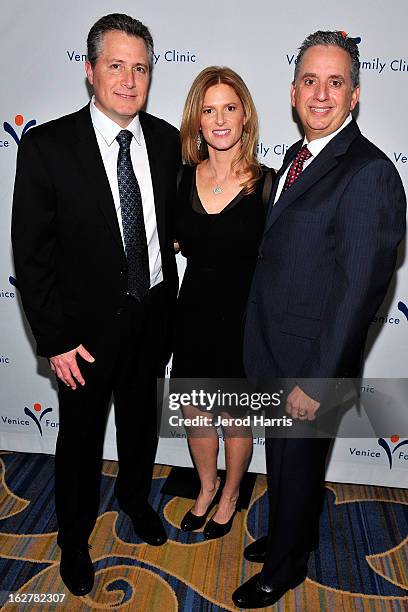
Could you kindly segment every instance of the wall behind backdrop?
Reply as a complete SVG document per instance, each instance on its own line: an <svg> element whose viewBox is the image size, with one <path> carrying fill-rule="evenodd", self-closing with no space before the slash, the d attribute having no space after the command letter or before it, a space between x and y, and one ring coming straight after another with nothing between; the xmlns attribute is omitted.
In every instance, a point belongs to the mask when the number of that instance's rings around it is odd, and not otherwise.
<svg viewBox="0 0 408 612"><path fill-rule="evenodd" d="M90 100L84 72L87 33L92 24L102 15L113 12L126 12L149 25L155 41L155 63L147 110L178 126L185 97L192 80L201 69L212 64L228 65L242 75L252 93L260 116L259 158L267 165L279 169L288 146L300 137L293 119L289 99L289 85L292 77L297 48L306 35L318 29L341 29L358 39L361 58L361 99L358 115L359 128L383 150L395 164L406 186L408 177L408 123L406 119L406 102L408 95L408 53L406 43L407 6L405 0L384 3L377 0L309 2L274 3L269 0L237 0L232 4L209 0L204 3L185 0L170 3L165 0L116 1L40 0L34 3L16 0L3 5L0 29L2 93L0 103L0 449L53 453L58 426L56 386L50 375L47 361L35 357L33 340L22 312L14 278L10 241L10 220L16 153L21 134L33 126L78 109ZM407 376L408 320L408 264L401 249L400 265L389 294L371 327L370 351L366 363L366 376L395 378ZM392 452L401 441L397 432L380 447L378 438L337 439L328 468L327 478L333 481L408 486L408 452ZM157 458L159 462L177 465L191 465L185 439L161 440ZM250 470L264 472L263 439L256 439ZM111 413L106 437L105 458L116 458L113 417ZM365 416L349 414L347 418L357 421ZM179 260L181 272L185 265Z"/></svg>

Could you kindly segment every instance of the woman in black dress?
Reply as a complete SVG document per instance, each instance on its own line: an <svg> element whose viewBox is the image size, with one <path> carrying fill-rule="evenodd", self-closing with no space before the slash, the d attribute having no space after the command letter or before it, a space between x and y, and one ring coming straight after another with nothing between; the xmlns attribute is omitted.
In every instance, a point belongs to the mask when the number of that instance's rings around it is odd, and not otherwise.
<svg viewBox="0 0 408 612"><path fill-rule="evenodd" d="M261 167L256 157L258 134L258 119L251 96L241 77L230 69L215 66L204 69L195 79L186 100L180 132L185 166L180 180L176 222L176 237L182 253L187 259L187 265L179 296L172 373L172 378L245 378L242 360L243 318L265 217L265 195L272 183L272 171ZM205 527L204 534L207 539L225 535L230 530L237 507L240 483L251 457L253 441L250 427L232 427L224 427L226 466L226 480L220 496L217 471L218 437L216 427L187 429L190 451L201 481L201 490L194 505L181 522L181 528L186 531L202 528L212 507L219 498L218 509ZM203 414L197 407L183 407L184 417L188 418Z"/></svg>

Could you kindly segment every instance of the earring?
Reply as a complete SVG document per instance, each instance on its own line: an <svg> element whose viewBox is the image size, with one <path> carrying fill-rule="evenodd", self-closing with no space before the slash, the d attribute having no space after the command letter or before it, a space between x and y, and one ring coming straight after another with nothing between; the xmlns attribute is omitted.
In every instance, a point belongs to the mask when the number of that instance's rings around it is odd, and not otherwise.
<svg viewBox="0 0 408 612"><path fill-rule="evenodd" d="M195 142L196 140L196 145L198 150L200 149L202 142L202 138L200 132L199 132L196 137Z"/></svg>

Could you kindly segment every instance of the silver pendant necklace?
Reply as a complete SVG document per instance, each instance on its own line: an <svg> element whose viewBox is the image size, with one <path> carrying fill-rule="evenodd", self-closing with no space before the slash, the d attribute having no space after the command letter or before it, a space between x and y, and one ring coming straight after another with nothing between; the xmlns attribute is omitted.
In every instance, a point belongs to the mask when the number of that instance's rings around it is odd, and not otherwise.
<svg viewBox="0 0 408 612"><path fill-rule="evenodd" d="M216 185L212 190L215 195L217 195L223 192L222 187L220 185Z"/></svg>

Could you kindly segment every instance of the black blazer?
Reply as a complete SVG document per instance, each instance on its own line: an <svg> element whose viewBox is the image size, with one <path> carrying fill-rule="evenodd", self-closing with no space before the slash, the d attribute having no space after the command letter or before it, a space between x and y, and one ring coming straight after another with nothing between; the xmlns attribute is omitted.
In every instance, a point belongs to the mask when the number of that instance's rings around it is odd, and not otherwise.
<svg viewBox="0 0 408 612"><path fill-rule="evenodd" d="M323 150L279 200L276 205L272 206L280 176L292 161L302 144L298 142L288 150L273 190L258 261L249 298L246 321L244 356L246 371L252 377L266 379L278 377L342 377L359 375L361 356L369 326L384 298L396 265L397 247L405 232L406 199L400 178L392 162L376 147L362 136L354 119ZM320 398L312 384L306 389L313 397Z"/></svg>
<svg viewBox="0 0 408 612"><path fill-rule="evenodd" d="M29 131L21 141L18 152L12 216L12 236L16 273L24 309L36 340L38 355L53 356L72 349L82 343L91 353L98 334L121 307L125 299L127 279L126 260L113 199L87 105L79 111L42 125ZM140 119L147 147L153 187L164 280L169 290L169 300L175 299L177 289L177 273L173 249L172 210L175 201L176 177L180 162L180 149L178 131L167 122L140 111Z"/></svg>

